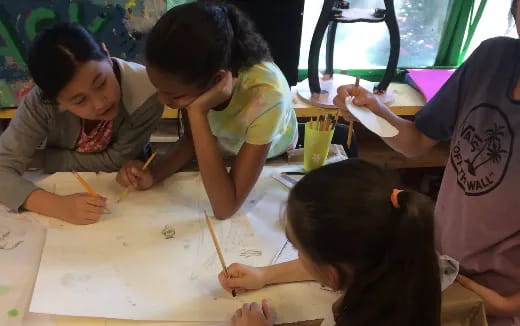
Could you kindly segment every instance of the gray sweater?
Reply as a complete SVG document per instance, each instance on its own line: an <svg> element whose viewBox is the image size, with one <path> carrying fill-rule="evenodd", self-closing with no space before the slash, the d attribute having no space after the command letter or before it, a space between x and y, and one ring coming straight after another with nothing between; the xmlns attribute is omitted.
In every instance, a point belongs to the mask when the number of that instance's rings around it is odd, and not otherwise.
<svg viewBox="0 0 520 326"><path fill-rule="evenodd" d="M114 58L120 69L121 75L121 99L119 113L114 120L112 140L104 151L97 153L81 153L74 150L81 130L81 118L54 105L44 103L41 98L41 90L36 87L25 96L9 126L0 137L0 202L12 209L19 209L30 194L38 187L21 176L32 160L37 148L44 144L45 172L52 173L60 171L116 171L128 160L139 158L154 128L161 118L163 107L158 103L155 89L148 79L144 66Z"/></svg>

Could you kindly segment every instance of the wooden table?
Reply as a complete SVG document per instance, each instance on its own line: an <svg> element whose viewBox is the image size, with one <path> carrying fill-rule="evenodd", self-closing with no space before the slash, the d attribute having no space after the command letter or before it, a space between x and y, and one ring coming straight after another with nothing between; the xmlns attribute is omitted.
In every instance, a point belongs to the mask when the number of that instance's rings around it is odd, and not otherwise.
<svg viewBox="0 0 520 326"><path fill-rule="evenodd" d="M424 97L418 92L410 86L406 84L394 83L390 83L389 89L395 93L396 100L389 104L389 108L396 114L402 116L414 116L425 103ZM298 118L307 117L312 117L318 115L321 109L305 102L297 95L296 88L292 89L294 107Z"/></svg>
<svg viewBox="0 0 520 326"><path fill-rule="evenodd" d="M396 100L389 105L390 109L396 114L402 116L414 116L425 103L425 101L422 95L407 84L392 83L388 88L396 94ZM306 118L315 116L321 113L323 109L304 102L297 94L296 88L292 88L294 110L295 109L298 118ZM163 118L177 118L178 114L177 110L165 106L165 109L163 113Z"/></svg>
<svg viewBox="0 0 520 326"><path fill-rule="evenodd" d="M462 287L459 283L455 282L443 292L442 299L441 326L487 326L484 305L481 299L474 293ZM331 326L329 325L322 325L323 320L313 320L311 321L307 321L297 322L289 325L298 326Z"/></svg>
<svg viewBox="0 0 520 326"><path fill-rule="evenodd" d="M397 168L437 167L446 165L449 149L449 143L444 143L437 146L431 151L419 157L411 159L407 158L388 147L381 139L366 131L364 127L357 123L355 128L360 146L360 157L372 161L391 167ZM418 92L407 84L391 83L389 87L396 95L396 100L388 106L396 114L401 116L412 117L416 114L425 103L423 96ZM295 86L292 91L294 108L298 118L303 119L318 115L321 109L304 102L297 94ZM178 110L165 106L162 117L164 119L174 119L178 118ZM0 109L0 119L10 119L15 116L16 109Z"/></svg>
<svg viewBox="0 0 520 326"><path fill-rule="evenodd" d="M408 85L396 83L391 83L389 87L396 95L396 100L390 104L390 109L398 115L407 116L413 116L425 103L424 99L421 94ZM293 96L293 101L295 110L298 117L302 118L316 116L318 113L319 108L310 105L301 100L297 94L294 87L292 92ZM165 106L162 117L166 119L173 119L178 118L178 110ZM8 108L6 109L0 109L0 119L9 119L13 118L16 112L16 108Z"/></svg>
<svg viewBox="0 0 520 326"><path fill-rule="evenodd" d="M442 299L442 313L441 320L443 326L487 326L487 322L486 318L484 305L480 297L463 287L458 282L457 281L443 292Z"/></svg>

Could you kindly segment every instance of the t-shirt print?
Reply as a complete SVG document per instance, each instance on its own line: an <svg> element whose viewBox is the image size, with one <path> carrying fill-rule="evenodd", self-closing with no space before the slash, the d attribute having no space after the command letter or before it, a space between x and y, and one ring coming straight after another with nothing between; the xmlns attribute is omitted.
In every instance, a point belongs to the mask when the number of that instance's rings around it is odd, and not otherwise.
<svg viewBox="0 0 520 326"><path fill-rule="evenodd" d="M514 134L507 116L497 107L487 104L482 104L469 111L453 138L454 144L450 156L450 161L457 174L457 183L468 196L479 196L494 190L502 181L507 171L513 150Z"/></svg>

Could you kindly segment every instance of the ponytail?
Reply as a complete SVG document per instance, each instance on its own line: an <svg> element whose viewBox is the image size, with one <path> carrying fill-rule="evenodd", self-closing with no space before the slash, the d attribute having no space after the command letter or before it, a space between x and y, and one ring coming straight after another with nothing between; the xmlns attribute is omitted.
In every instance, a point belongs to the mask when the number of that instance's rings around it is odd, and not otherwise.
<svg viewBox="0 0 520 326"><path fill-rule="evenodd" d="M344 298L338 325L353 326L374 325L397 326L409 325L440 326L440 309L441 295L439 270L437 257L434 247L432 203L426 196L412 191L402 191L396 195L398 207L389 202L393 211L394 231L384 258L377 266L371 265L361 265L355 272L355 277Z"/></svg>
<svg viewBox="0 0 520 326"><path fill-rule="evenodd" d="M231 54L231 63L233 71L238 71L252 66L263 61L272 61L269 47L266 42L260 34L256 32L255 28L251 20L235 6L227 4L226 7L229 22L233 31L233 37Z"/></svg>
<svg viewBox="0 0 520 326"><path fill-rule="evenodd" d="M393 191L399 182L393 173L385 169L360 160L350 159L317 169L304 177L291 191L287 210L289 222L300 248L317 264L329 264L345 275L340 275L341 285L346 292L339 310L337 324L348 326L382 325L389 326L410 326L415 325L440 326L440 301L441 297L438 261L434 248L433 221L433 205L429 198L414 191ZM345 264L351 267L354 275L348 275L340 267Z"/></svg>
<svg viewBox="0 0 520 326"><path fill-rule="evenodd" d="M415 191L403 191L397 195L400 208L394 208L397 212L397 224L394 243L391 247L389 258L393 260L392 264L399 270L394 281L398 290L398 294L395 299L401 301L400 306L405 307L413 304L417 305L418 309L405 311L408 313L401 315L402 321L396 320L396 325L423 325L440 326L440 307L441 297L439 269L437 255L434 248L434 235L433 204L429 198Z"/></svg>

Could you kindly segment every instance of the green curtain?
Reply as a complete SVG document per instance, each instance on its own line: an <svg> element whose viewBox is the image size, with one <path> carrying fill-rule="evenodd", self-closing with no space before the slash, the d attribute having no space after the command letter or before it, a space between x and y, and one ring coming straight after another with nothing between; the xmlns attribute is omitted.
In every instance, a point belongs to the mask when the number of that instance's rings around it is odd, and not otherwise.
<svg viewBox="0 0 520 326"><path fill-rule="evenodd" d="M439 50L434 65L439 67L446 66L457 66L461 64L465 56L485 7L487 0L453 0ZM478 1L478 7L475 11Z"/></svg>

